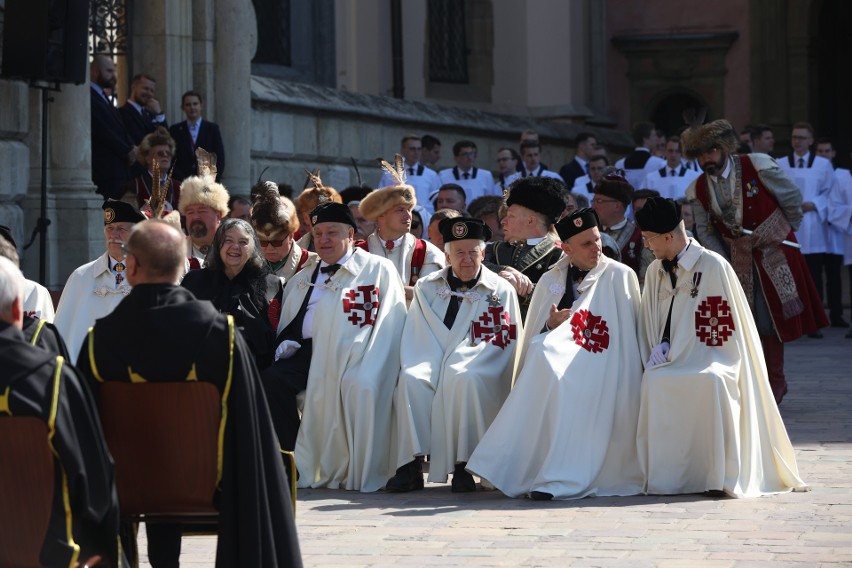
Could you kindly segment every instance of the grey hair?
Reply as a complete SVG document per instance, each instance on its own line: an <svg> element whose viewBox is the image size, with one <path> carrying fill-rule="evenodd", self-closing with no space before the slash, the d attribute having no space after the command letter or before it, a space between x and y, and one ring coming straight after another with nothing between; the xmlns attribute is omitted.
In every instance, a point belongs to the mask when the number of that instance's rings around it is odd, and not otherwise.
<svg viewBox="0 0 852 568"><path fill-rule="evenodd" d="M23 301L26 286L23 274L13 261L5 257L0 257L0 314L8 316L15 301L19 298Z"/></svg>
<svg viewBox="0 0 852 568"><path fill-rule="evenodd" d="M207 258L207 267L214 270L224 271L224 265L221 259L220 251L225 239L225 233L232 228L237 228L243 231L252 240L253 246L253 250L246 263L244 269L248 268L252 272L265 273L268 269L268 265L264 256L257 236L253 228L246 220L236 218L223 219L214 236L211 248Z"/></svg>
<svg viewBox="0 0 852 568"><path fill-rule="evenodd" d="M450 253L450 244L453 242L457 242L455 241L444 242L444 252L448 254ZM483 240L479 240L479 250L484 250L486 245L485 241Z"/></svg>

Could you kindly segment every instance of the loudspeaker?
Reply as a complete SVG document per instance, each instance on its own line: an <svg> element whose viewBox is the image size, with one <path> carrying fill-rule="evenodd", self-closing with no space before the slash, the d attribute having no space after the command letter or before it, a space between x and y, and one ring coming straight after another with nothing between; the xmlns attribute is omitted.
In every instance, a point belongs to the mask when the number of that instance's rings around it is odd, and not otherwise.
<svg viewBox="0 0 852 568"><path fill-rule="evenodd" d="M89 0L6 0L3 36L2 73L4 77L34 81L82 84L86 82Z"/></svg>

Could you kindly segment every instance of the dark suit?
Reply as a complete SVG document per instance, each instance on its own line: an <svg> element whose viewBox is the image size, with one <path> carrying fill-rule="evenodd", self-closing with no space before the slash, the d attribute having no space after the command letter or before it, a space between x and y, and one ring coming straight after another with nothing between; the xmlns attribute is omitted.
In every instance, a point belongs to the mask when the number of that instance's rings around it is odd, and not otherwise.
<svg viewBox="0 0 852 568"><path fill-rule="evenodd" d="M92 178L97 188L97 192L106 198L120 199L125 192L127 184L130 179L130 171L127 161L127 156L134 144L127 132L117 109L107 102L105 98L90 87L91 101Z"/></svg>
<svg viewBox="0 0 852 568"><path fill-rule="evenodd" d="M196 174L197 164L195 153L195 148L200 147L209 152L215 153L217 157L217 181L220 180L225 168L225 152L220 130L217 124L202 119L195 146L192 139L187 122L185 121L172 125L169 130L177 145L176 149L173 178L177 181L181 181L187 177Z"/></svg>
<svg viewBox="0 0 852 568"><path fill-rule="evenodd" d="M154 115L144 109L140 113L131 103L127 102L118 109L126 130L134 144L139 145L145 136L155 131L156 127L161 126L168 128L167 121L156 122Z"/></svg>
<svg viewBox="0 0 852 568"><path fill-rule="evenodd" d="M565 182L566 186L570 190L573 186L577 178L587 175L585 168L575 159L570 162L562 166L558 172Z"/></svg>

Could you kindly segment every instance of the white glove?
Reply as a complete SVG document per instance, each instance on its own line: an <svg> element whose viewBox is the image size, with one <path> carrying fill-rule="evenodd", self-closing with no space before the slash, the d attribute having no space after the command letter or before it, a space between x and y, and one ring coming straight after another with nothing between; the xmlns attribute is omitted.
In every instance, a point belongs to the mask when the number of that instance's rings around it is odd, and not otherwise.
<svg viewBox="0 0 852 568"><path fill-rule="evenodd" d="M670 344L667 342L662 342L653 348L648 361L646 367L650 368L659 365L668 361L668 356L670 348Z"/></svg>
<svg viewBox="0 0 852 568"><path fill-rule="evenodd" d="M283 340L278 346L275 351L274 360L277 361L280 359L290 359L301 346L298 342L290 340Z"/></svg>

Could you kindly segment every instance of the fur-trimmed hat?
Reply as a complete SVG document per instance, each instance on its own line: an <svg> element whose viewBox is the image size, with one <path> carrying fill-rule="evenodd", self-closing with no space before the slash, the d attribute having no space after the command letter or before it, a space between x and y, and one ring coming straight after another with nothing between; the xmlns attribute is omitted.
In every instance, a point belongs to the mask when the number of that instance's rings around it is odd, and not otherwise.
<svg viewBox="0 0 852 568"><path fill-rule="evenodd" d="M621 175L613 171L604 175L600 180L593 190L593 193L598 194L615 199L625 205L630 204L634 190L633 186Z"/></svg>
<svg viewBox="0 0 852 568"><path fill-rule="evenodd" d="M698 157L704 152L717 148L728 154L735 154L740 143L737 137L736 132L730 122L724 119L719 119L706 124L693 123L681 134L682 154L691 160Z"/></svg>
<svg viewBox="0 0 852 568"><path fill-rule="evenodd" d="M300 224L295 206L291 200L279 194L277 183L266 181L260 181L251 189L255 197L251 212L250 221L253 227L258 231L270 234L282 231L288 234L294 233L299 230Z"/></svg>
<svg viewBox="0 0 852 568"><path fill-rule="evenodd" d="M642 231L658 233L659 234L671 232L678 226L681 221L681 212L680 207L674 200L660 197L652 197L647 200L643 208L638 211L635 216L636 221Z"/></svg>
<svg viewBox="0 0 852 568"><path fill-rule="evenodd" d="M299 215L306 216L321 203L328 202L343 203L342 198L335 188L324 185L321 179L319 169L315 173L305 170L312 185L312 186L302 191L294 200Z"/></svg>
<svg viewBox="0 0 852 568"><path fill-rule="evenodd" d="M228 204L229 196L227 189L221 184L215 181L215 178L211 176L190 176L181 183L180 190L179 210L182 215L186 215L186 208L190 205L204 205L218 212L224 217L228 214L229 210Z"/></svg>
<svg viewBox="0 0 852 568"><path fill-rule="evenodd" d="M381 164L383 169L395 183L372 192L361 199L359 210L366 220L373 221L390 209L399 205L405 205L411 211L416 205L415 189L407 183L403 157L399 154L395 154L394 165L381 159Z"/></svg>
<svg viewBox="0 0 852 568"><path fill-rule="evenodd" d="M507 207L516 204L527 208L546 217L549 224L553 224L566 207L562 195L565 190L565 185L556 178L544 177L525 177L517 180L509 186L506 202Z"/></svg>

